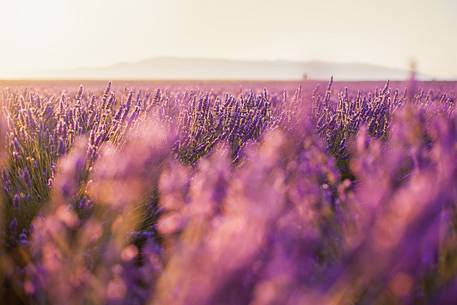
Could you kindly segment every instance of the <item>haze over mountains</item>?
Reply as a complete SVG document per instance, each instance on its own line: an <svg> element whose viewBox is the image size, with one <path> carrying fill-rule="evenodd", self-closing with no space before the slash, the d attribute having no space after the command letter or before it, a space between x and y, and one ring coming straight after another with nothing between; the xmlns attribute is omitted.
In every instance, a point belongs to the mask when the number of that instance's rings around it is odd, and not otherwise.
<svg viewBox="0 0 457 305"><path fill-rule="evenodd" d="M281 60L271 61L260 61L190 58L157 57L131 63L121 63L106 67L72 69L46 72L46 77L52 78L95 79L154 79L167 80L171 79L188 80L290 80L304 79L305 75L308 79L328 80L332 75L338 80L403 80L409 78L409 71L362 63L337 63L318 61L310 61L298 62ZM431 77L419 75L419 79L431 79Z"/></svg>

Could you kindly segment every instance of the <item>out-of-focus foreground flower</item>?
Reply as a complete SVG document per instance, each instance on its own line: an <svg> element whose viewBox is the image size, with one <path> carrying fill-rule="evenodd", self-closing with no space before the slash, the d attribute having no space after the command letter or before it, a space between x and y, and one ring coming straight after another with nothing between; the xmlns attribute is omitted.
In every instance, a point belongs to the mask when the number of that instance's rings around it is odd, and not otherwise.
<svg viewBox="0 0 457 305"><path fill-rule="evenodd" d="M309 100L301 88L291 91L274 88L267 90L224 91L126 89L120 93L110 84L103 90L93 93L83 88L57 96L45 92L6 90L1 98L5 118L0 126L0 156L2 187L0 274L0 297L4 304L121 304L179 305L242 304L262 305L285 304L453 304L457 296L457 121L454 93L416 91L402 94L389 83L373 91L344 89L335 94L332 81L322 94L317 88Z"/></svg>

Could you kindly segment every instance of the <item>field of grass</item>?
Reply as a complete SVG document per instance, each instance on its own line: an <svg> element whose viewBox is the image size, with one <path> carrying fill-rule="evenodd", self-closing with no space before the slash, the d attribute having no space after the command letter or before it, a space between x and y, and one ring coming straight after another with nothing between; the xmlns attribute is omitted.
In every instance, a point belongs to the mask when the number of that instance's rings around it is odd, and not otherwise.
<svg viewBox="0 0 457 305"><path fill-rule="evenodd" d="M294 304L455 304L457 295L457 82L265 82L115 81L76 81L0 81L0 169L1 173L0 248L0 304L149 304L153 305L248 304L257 305Z"/></svg>

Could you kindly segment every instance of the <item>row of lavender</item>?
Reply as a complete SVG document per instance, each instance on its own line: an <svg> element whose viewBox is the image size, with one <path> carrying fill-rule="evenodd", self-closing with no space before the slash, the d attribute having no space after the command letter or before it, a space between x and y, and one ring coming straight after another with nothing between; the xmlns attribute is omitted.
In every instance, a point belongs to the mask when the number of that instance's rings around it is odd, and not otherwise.
<svg viewBox="0 0 457 305"><path fill-rule="evenodd" d="M47 304L385 304L451 303L457 296L457 127L455 98L448 92L400 92L386 85L377 91L353 93L347 90L333 94L331 82L326 91L315 90L310 99L309 92L273 90L230 92L215 91L143 90L114 92L110 85L102 92L93 94L82 90L58 97L37 91L4 90L2 98L4 143L2 179L3 191L2 220L4 244L0 258L1 294L6 303Z"/></svg>
<svg viewBox="0 0 457 305"><path fill-rule="evenodd" d="M89 169L97 157L99 148L105 143L120 146L124 140L124 135L150 116L155 116L159 121L172 127L177 136L170 150L181 161L186 164L191 164L210 151L213 146L222 141L230 143L234 160L238 158L240 149L249 140L257 138L270 122L278 119L270 120L271 112L270 101L265 92L259 95L252 92L246 92L237 98L228 94L215 94L211 92L189 91L130 91L125 91L117 95L112 92L110 83L99 96L84 92L82 87L72 95L67 96L41 95L37 92L7 90L3 92L3 110L8 123L9 161L7 170L3 171L3 186L8 208L6 212L10 230L6 236L13 238L12 243L22 239L26 241L29 234L28 229L33 218L49 198L58 158L66 154L77 138L83 135L87 136L89 161L86 167ZM91 200L82 192L72 203L78 210L91 205Z"/></svg>

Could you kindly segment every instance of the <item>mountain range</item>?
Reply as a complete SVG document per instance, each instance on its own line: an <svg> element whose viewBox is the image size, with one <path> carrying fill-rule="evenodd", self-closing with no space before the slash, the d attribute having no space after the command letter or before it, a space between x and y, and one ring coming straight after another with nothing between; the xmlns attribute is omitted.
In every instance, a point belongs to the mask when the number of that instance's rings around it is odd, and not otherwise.
<svg viewBox="0 0 457 305"><path fill-rule="evenodd" d="M306 78L320 80L328 80L332 75L338 80L403 80L409 77L410 71L363 63L341 63L318 61L288 61L284 60L264 61L233 60L221 59L189 58L157 57L136 62L126 63L120 63L105 67L83 68L51 71L46 74L50 77L58 79L130 79L152 80L156 79L163 80L193 80L197 79L202 80L296 80ZM418 79L431 79L431 77L419 74Z"/></svg>

